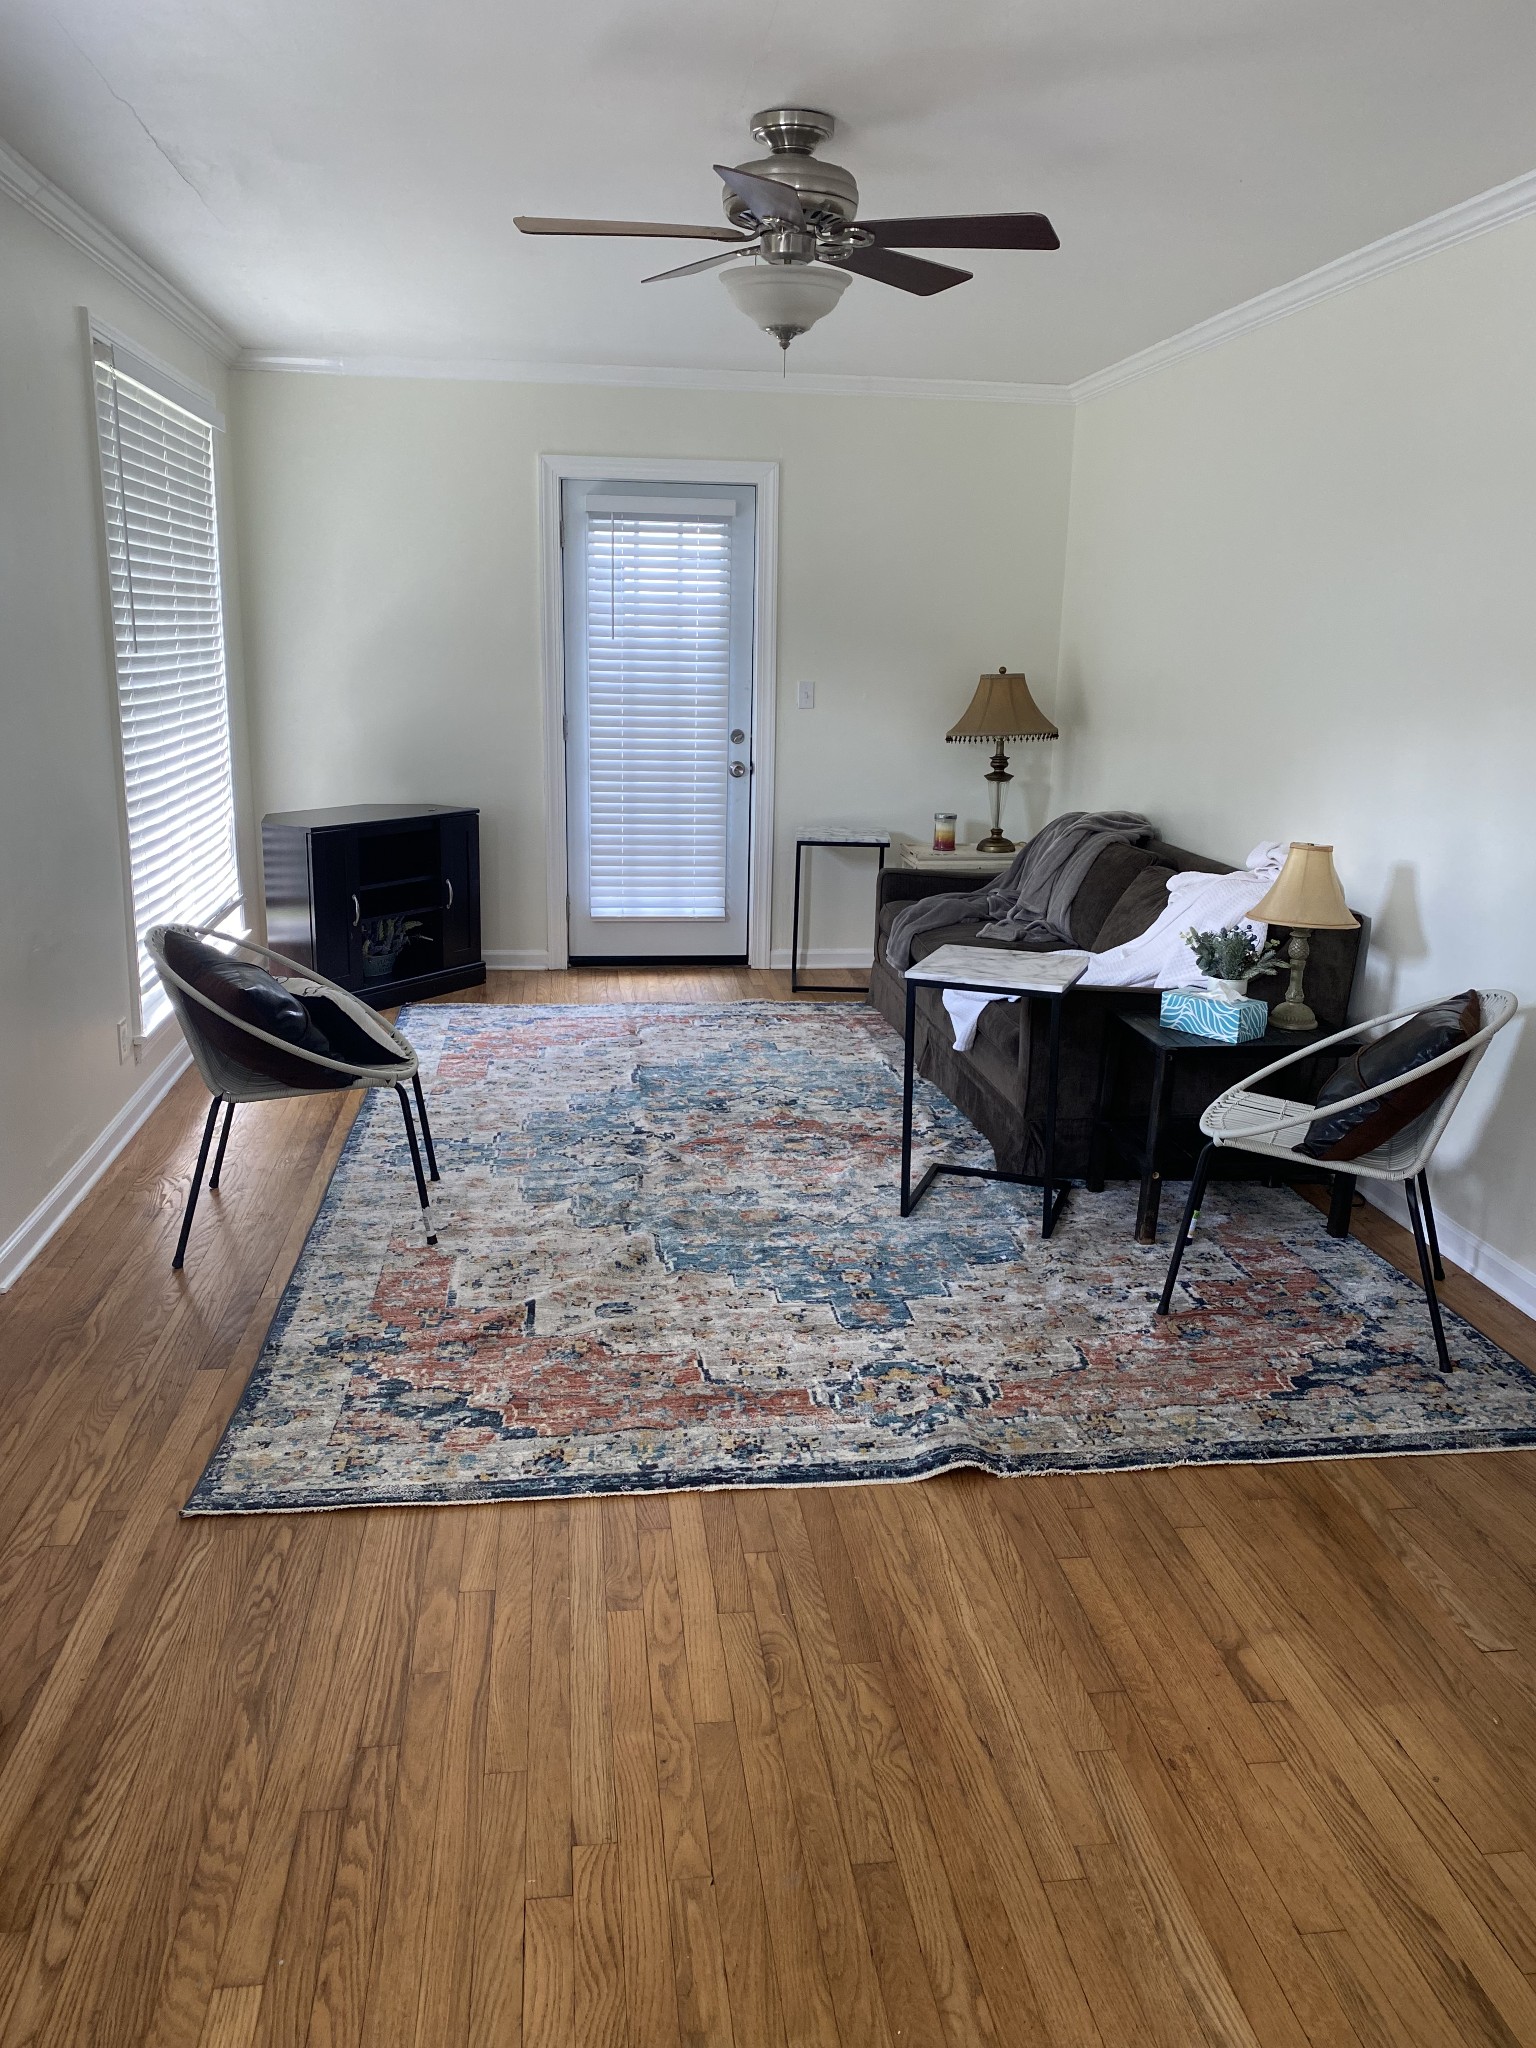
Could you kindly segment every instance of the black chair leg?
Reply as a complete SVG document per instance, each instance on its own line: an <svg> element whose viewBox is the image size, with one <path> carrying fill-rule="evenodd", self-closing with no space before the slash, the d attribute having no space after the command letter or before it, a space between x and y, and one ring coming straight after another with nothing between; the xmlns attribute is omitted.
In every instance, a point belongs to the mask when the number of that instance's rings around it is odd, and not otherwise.
<svg viewBox="0 0 1536 2048"><path fill-rule="evenodd" d="M1199 1156L1174 1244L1157 1313L1165 1316L1169 1313L1174 1289L1182 1260L1195 1220L1200 1208L1216 1148L1213 1141L1206 1144Z"/></svg>
<svg viewBox="0 0 1536 2048"><path fill-rule="evenodd" d="M418 1073L413 1075L413 1085L417 1110L420 1120L422 1137L425 1147L428 1178L436 1184L440 1179L421 1081Z"/></svg>
<svg viewBox="0 0 1536 2048"><path fill-rule="evenodd" d="M1336 1173L1331 1176L1331 1188L1327 1230L1330 1237L1343 1238L1349 1237L1356 1179L1354 1175Z"/></svg>
<svg viewBox="0 0 1536 2048"><path fill-rule="evenodd" d="M397 1083L396 1088L402 1111L418 1193L427 1244L433 1247L438 1241L432 1223L429 1200L415 1128L411 1112L410 1099L403 1085Z"/></svg>
<svg viewBox="0 0 1536 2048"><path fill-rule="evenodd" d="M1433 1274L1436 1282L1443 1282L1445 1278L1438 1238L1436 1222L1431 1200L1426 1168L1417 1178L1422 1204L1425 1227L1430 1250Z"/></svg>
<svg viewBox="0 0 1536 2048"><path fill-rule="evenodd" d="M235 1104L231 1099L227 1105L225 1117L214 1159L213 1169L208 1181L210 1191L218 1190L220 1183L220 1175L231 1128Z"/></svg>
<svg viewBox="0 0 1536 2048"><path fill-rule="evenodd" d="M190 1187L176 1250L172 1262L173 1270L181 1270L188 1241L221 1100L217 1095L211 1101L194 1174Z"/></svg>
<svg viewBox="0 0 1536 2048"><path fill-rule="evenodd" d="M1435 1283L1436 1278L1419 1198L1419 1188L1411 1178L1404 1185L1420 1267L1422 1281L1432 1324L1440 1370L1446 1374L1452 1370Z"/></svg>

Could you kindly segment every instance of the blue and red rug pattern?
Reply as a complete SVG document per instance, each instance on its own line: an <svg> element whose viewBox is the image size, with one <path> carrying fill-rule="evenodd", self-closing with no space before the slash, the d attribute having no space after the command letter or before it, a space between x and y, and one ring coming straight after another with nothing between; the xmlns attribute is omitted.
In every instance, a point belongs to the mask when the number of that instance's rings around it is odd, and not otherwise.
<svg viewBox="0 0 1536 2048"><path fill-rule="evenodd" d="M1536 1444L1536 1376L1455 1317L1448 1318L1454 1372L1438 1373L1421 1294L1359 1242L1329 1239L1322 1216L1287 1191L1220 1183L1210 1193L1170 1320L1153 1317L1168 1250L1133 1242L1134 1191L1074 1192L1049 1243L1039 1240L1037 1195L1004 1184L944 1179L906 1221L897 1213L901 1042L867 1006L740 1004L627 1007L418 1006L401 1021L421 1056L440 1165L436 1249L423 1242L396 1103L366 1098L249 1384L187 1512L279 1511L725 1486L914 1479L965 1464L1004 1474ZM987 1164L991 1155L957 1110L920 1083L916 1153Z"/></svg>

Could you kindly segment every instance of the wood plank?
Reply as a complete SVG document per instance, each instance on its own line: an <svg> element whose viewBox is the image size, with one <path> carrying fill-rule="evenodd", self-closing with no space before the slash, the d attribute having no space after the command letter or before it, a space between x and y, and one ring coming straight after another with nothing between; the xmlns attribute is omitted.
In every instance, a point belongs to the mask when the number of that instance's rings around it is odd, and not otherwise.
<svg viewBox="0 0 1536 2048"><path fill-rule="evenodd" d="M541 1502L535 1506L532 1578L532 1627L529 1656L526 1882L529 1897L569 1896L571 1885L572 1812L570 1655L571 1639L570 1506L561 1502Z"/></svg>
<svg viewBox="0 0 1536 2048"><path fill-rule="evenodd" d="M836 1801L798 1647L776 1574L766 1553L748 1556L763 1669L818 1924L828 1986L844 2037L870 2043L888 2043L889 2028Z"/></svg>
<svg viewBox="0 0 1536 2048"><path fill-rule="evenodd" d="M622 1883L625 1998L633 2048L679 2048L679 2032L671 1926L644 1617L631 1609L608 1614L610 1687L612 1701L614 1782Z"/></svg>
<svg viewBox="0 0 1536 2048"><path fill-rule="evenodd" d="M570 1777L571 1821L574 1841L585 1844L612 1843L616 1838L611 1749L607 1626L607 1581L602 1530L603 1502L586 1498L570 1503Z"/></svg>
<svg viewBox="0 0 1536 2048"><path fill-rule="evenodd" d="M383 1890L386 1844L393 1808L398 1761L395 1748L359 1751L344 1813L329 1899L326 1908L307 2036L308 2048L358 2048L373 1957L375 1931Z"/></svg>
<svg viewBox="0 0 1536 2048"><path fill-rule="evenodd" d="M481 1789L479 1848L474 1902L473 1957L470 1991L470 2048L520 2048L523 2012L526 1788L522 1774L487 1773Z"/></svg>
<svg viewBox="0 0 1536 2048"><path fill-rule="evenodd" d="M523 2039L526 2048L569 2048L573 2040L574 1966L573 1904L570 1896L530 1896L525 1903L526 1959L524 1982Z"/></svg>
<svg viewBox="0 0 1536 2048"><path fill-rule="evenodd" d="M585 2048L624 2048L629 2036L625 2006L620 1855L616 1842L604 1841L597 1844L578 1844L573 1853L573 2038Z"/></svg>
<svg viewBox="0 0 1536 2048"><path fill-rule="evenodd" d="M788 2040L831 2048L840 2040L785 1762L780 1749L757 1631L751 1616L733 1613L721 1616L722 1638L732 1690L735 1730L773 1956L779 2006Z"/></svg>
<svg viewBox="0 0 1536 2048"><path fill-rule="evenodd" d="M708 1823L717 1915L735 2037L743 2048L783 2048L785 2039L774 1966L769 1919L763 1893L742 1766L733 1723L721 1722L698 1728L702 1787Z"/></svg>
<svg viewBox="0 0 1536 2048"><path fill-rule="evenodd" d="M951 2048L997 2039L992 2017L973 1962L950 1874L946 1869L904 1733L879 1666L850 1666L864 1737L925 1969Z"/></svg>
<svg viewBox="0 0 1536 2048"><path fill-rule="evenodd" d="M670 1524L684 1639L686 1648L693 1719L706 1722L730 1719L731 1699L719 1627L713 1577L700 1495L680 1493L670 1498Z"/></svg>

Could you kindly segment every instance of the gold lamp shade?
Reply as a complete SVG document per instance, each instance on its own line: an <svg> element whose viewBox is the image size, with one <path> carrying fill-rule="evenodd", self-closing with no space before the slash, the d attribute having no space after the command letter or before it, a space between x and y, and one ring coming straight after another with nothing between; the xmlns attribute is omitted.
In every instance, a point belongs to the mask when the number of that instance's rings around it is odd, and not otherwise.
<svg viewBox="0 0 1536 2048"><path fill-rule="evenodd" d="M1023 673L1009 673L1001 663L997 673L980 675L974 696L964 715L947 731L946 741L973 741L1011 739L1053 739L1059 737L1058 728L1037 708Z"/></svg>
<svg viewBox="0 0 1536 2048"><path fill-rule="evenodd" d="M1316 1030L1317 1018L1304 998L1304 972L1310 948L1309 931L1358 928L1359 920L1350 912L1333 863L1331 846L1292 841L1277 881L1246 915L1269 924L1284 924L1292 929L1286 952L1290 971L1286 999L1271 1012L1270 1024L1282 1029L1302 1031Z"/></svg>
<svg viewBox="0 0 1536 2048"><path fill-rule="evenodd" d="M1308 929L1358 929L1359 920L1349 911L1332 859L1333 846L1293 841L1277 881L1247 915L1261 921Z"/></svg>
<svg viewBox="0 0 1536 2048"><path fill-rule="evenodd" d="M1001 663L996 674L982 674L968 709L946 734L946 741L991 741L995 745L988 776L991 832L978 842L978 852L1014 852L1014 843L1002 835L1000 825L1003 789L1011 779L1003 742L1008 739L1056 739L1059 729L1043 714L1033 700L1023 673L1010 674Z"/></svg>

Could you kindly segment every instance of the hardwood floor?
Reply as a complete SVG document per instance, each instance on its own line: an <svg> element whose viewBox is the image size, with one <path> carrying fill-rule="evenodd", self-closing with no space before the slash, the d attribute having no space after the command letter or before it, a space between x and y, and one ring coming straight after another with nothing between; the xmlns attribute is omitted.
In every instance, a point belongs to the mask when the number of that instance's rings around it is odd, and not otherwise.
<svg viewBox="0 0 1536 2048"><path fill-rule="evenodd" d="M230 2048L598 2044L969 2048L969 2044L1328 2044L1536 2043L1536 1459L1516 1454L896 1486L202 1520L177 1514L242 1387L345 1132L334 1099L241 1111L219 1195L202 1202L184 1277L168 1266L205 1100L189 1077L0 1308L0 2048ZM491 1001L783 996L782 974L493 976ZM1468 1279L1452 1276L1450 1301L1532 1364L1536 1328ZM1403 1234L1368 1212L1361 1233L1405 1266Z"/></svg>

